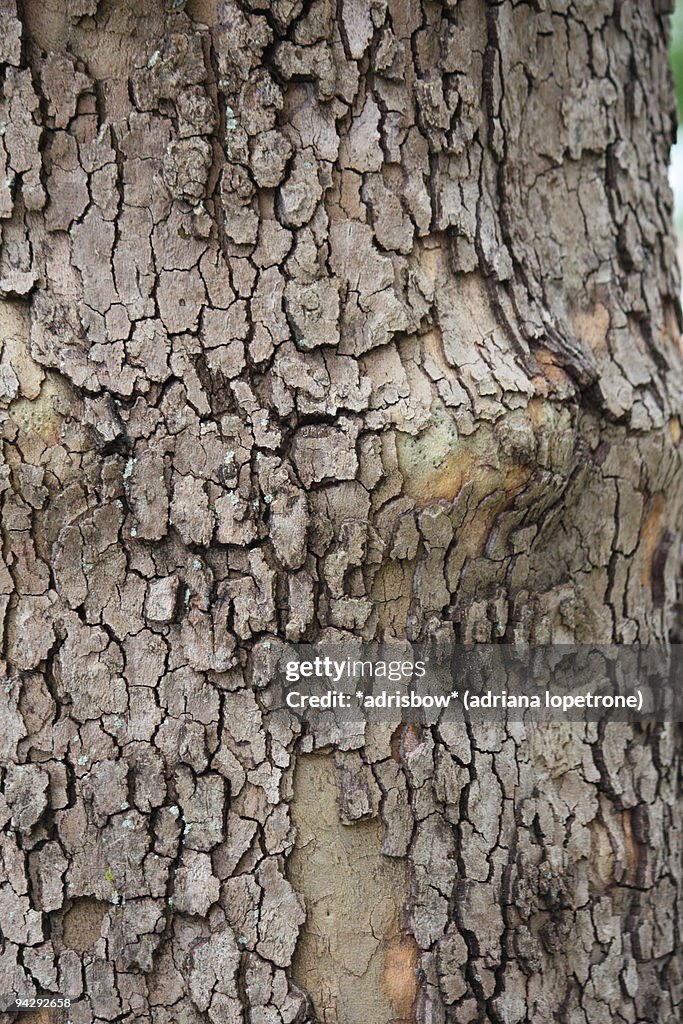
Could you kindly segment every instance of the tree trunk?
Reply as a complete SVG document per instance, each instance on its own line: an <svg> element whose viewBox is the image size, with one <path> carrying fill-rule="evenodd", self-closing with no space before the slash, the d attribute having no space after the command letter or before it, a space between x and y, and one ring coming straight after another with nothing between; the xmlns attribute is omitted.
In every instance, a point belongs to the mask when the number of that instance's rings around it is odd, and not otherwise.
<svg viewBox="0 0 683 1024"><path fill-rule="evenodd" d="M681 529L680 316L666 162L675 126L666 50L666 4L655 0L525 3L458 0L1 0L1 393L5 405L1 584L7 681L1 690L0 995L62 994L75 1002L59 1021L291 1024L676 1022L681 1009L679 756L675 725L372 727L328 739L266 710L257 663L269 641L397 637L483 643L647 643L668 639L672 627Z"/></svg>

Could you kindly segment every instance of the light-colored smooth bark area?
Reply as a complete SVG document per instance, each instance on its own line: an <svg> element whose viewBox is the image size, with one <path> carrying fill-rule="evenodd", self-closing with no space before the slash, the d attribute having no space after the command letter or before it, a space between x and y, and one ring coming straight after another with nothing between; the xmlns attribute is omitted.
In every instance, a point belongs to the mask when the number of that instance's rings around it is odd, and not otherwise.
<svg viewBox="0 0 683 1024"><path fill-rule="evenodd" d="M675 627L682 498L680 313L666 164L674 129L664 3L604 0L528 4L477 0L1 0L0 5L0 398L4 406L0 589L6 680L0 689L0 993L46 991L79 997L73 1023L388 1024L676 1022L681 1014L679 749L673 725L460 726L309 730L268 709L264 655L277 641L396 637L464 642L648 642L666 639Z"/></svg>

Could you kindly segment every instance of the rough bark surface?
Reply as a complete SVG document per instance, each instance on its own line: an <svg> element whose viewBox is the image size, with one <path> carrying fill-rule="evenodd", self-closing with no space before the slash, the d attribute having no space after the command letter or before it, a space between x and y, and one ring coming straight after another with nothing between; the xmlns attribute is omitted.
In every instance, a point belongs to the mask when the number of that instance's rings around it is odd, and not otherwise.
<svg viewBox="0 0 683 1024"><path fill-rule="evenodd" d="M666 3L604 0L536 3L406 0L0 0L0 193L0 393L5 411L0 591L7 679L0 690L0 992L82 994L73 1022L261 1024L428 1022L676 1022L681 1011L678 753L672 726L357 728L300 736L292 720L266 711L264 657L275 641L396 635L469 641L644 643L665 638L671 625L681 524L681 354L666 164L674 127L666 52ZM362 840L375 883L357 900L356 946L336 950ZM349 881L320 892L320 860L344 857Z"/></svg>

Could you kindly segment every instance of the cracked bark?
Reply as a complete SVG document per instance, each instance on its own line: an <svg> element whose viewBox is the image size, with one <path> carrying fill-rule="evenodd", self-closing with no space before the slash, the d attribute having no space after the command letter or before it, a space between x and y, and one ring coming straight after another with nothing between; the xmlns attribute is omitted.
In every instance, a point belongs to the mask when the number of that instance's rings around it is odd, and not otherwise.
<svg viewBox="0 0 683 1024"><path fill-rule="evenodd" d="M1 610L7 683L0 690L0 992L83 994L74 1021L222 1022L414 1022L676 1021L680 1013L680 806L676 730L670 726L368 728L300 736L286 718L264 712L262 662L269 641L393 635L475 642L652 642L672 630L681 528L680 318L665 162L675 126L665 46L666 3L514 3L294 0L71 0L67 3L1 0L0 307L3 426ZM345 907L361 843L371 864L373 887ZM344 855L349 873L322 893L320 863ZM317 844L304 841L317 817L324 825Z"/></svg>

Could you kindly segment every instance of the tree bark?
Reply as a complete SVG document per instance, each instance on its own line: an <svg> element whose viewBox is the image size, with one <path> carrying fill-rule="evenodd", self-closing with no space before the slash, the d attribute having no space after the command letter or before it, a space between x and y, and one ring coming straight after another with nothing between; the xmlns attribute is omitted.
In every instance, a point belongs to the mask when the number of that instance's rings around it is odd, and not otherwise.
<svg viewBox="0 0 683 1024"><path fill-rule="evenodd" d="M667 640L674 625L681 519L681 323L666 165L675 125L666 50L666 2L383 0L1 0L0 338L4 442L0 595L7 677L0 693L0 994L62 993L76 1004L55 1020L222 1024L512 1022L675 1022L681 1013L679 752L675 725L371 727L328 739L267 711L257 665L269 642L394 636L471 643L646 643Z"/></svg>

